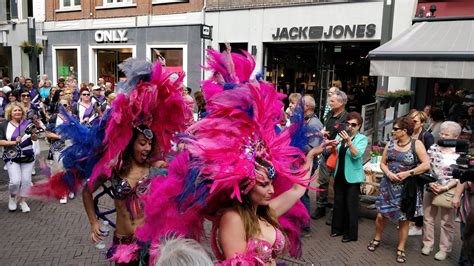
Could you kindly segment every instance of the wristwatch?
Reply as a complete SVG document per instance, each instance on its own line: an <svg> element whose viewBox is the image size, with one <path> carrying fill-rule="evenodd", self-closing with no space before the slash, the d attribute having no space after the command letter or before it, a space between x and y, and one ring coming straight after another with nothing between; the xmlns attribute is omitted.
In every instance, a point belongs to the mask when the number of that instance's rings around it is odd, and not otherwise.
<svg viewBox="0 0 474 266"><path fill-rule="evenodd" d="M414 172L416 171L412 170L409 172L411 177L412 176L416 173Z"/></svg>

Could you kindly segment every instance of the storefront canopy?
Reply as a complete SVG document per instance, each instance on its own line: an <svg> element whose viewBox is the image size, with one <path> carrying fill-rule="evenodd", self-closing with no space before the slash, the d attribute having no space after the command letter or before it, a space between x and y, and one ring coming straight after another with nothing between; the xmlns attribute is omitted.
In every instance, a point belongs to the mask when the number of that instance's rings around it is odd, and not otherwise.
<svg viewBox="0 0 474 266"><path fill-rule="evenodd" d="M377 76L422 77L445 78L474 79L474 20L456 20L452 21L444 21L422 22L416 23L409 29L392 40L369 52L369 57L371 61L370 71L370 75Z"/></svg>

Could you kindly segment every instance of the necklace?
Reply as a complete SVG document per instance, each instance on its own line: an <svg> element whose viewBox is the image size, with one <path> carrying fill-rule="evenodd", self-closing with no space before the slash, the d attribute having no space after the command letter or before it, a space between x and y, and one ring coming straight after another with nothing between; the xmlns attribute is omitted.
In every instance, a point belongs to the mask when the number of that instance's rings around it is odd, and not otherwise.
<svg viewBox="0 0 474 266"><path fill-rule="evenodd" d="M408 141L408 142L404 144L400 144L399 140L398 142L397 140L397 145L400 147L404 147L408 145L410 142L411 144L411 140Z"/></svg>

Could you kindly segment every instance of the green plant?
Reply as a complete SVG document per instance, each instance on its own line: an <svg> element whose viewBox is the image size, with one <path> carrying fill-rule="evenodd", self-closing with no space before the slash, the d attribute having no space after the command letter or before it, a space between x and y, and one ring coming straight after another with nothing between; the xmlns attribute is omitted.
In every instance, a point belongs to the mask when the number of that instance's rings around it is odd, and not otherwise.
<svg viewBox="0 0 474 266"><path fill-rule="evenodd" d="M34 45L33 45L27 41L23 41L20 45L21 49L22 47L23 52L29 55L37 55L41 54L44 48L42 44L37 43Z"/></svg>

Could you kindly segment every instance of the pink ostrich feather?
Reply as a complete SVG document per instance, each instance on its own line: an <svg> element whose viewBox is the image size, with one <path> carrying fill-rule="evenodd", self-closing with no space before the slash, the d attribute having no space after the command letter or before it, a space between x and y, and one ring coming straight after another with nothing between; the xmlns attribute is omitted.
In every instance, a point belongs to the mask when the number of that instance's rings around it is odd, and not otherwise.
<svg viewBox="0 0 474 266"><path fill-rule="evenodd" d="M112 257L108 258L111 262L112 261L119 263L128 263L137 259L138 257L137 251L141 250L140 249L140 247L137 243L133 243L131 244L119 244L115 247L116 249Z"/></svg>

